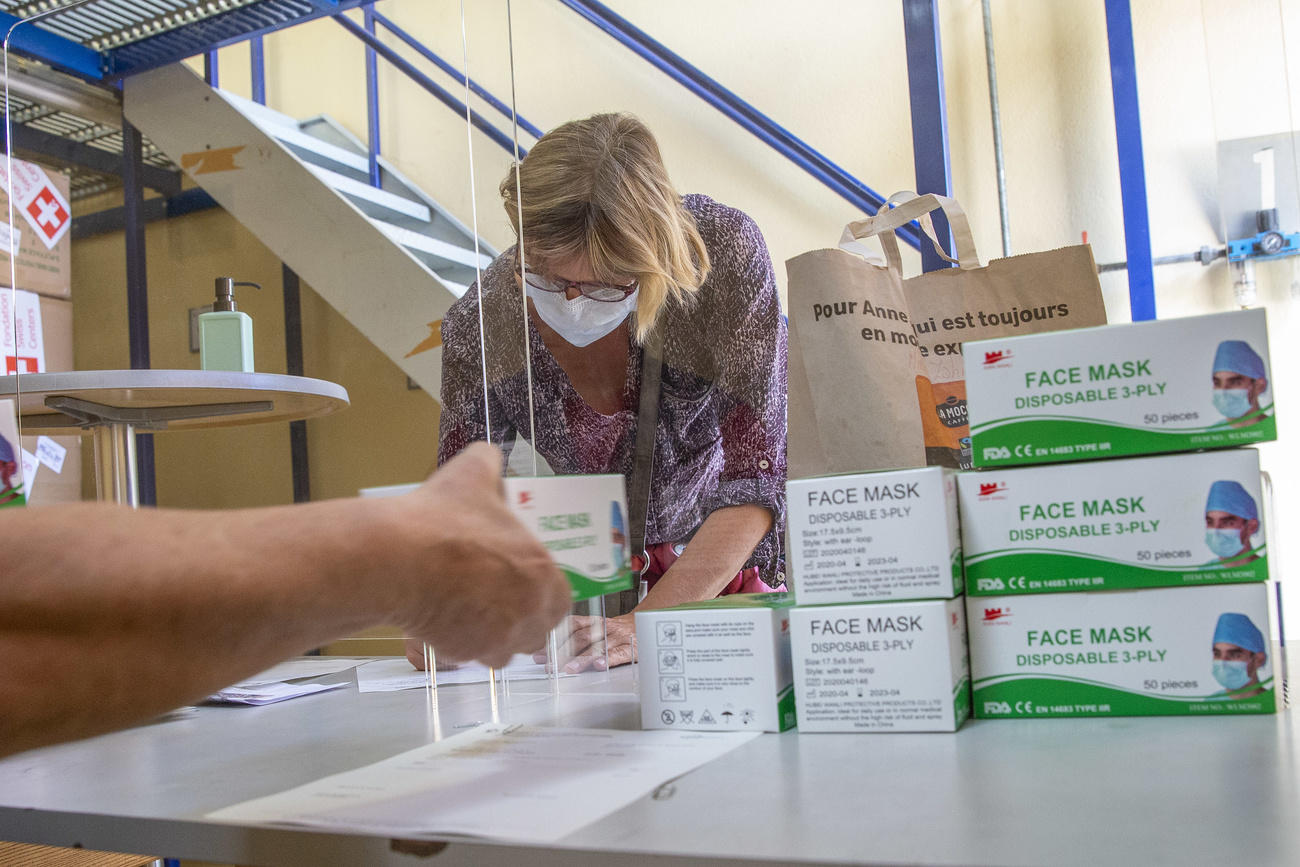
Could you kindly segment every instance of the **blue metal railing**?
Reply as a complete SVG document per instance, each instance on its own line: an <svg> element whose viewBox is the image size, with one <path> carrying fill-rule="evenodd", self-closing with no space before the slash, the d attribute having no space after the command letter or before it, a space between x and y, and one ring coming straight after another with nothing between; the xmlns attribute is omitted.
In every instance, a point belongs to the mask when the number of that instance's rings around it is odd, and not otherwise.
<svg viewBox="0 0 1300 867"><path fill-rule="evenodd" d="M467 82L464 74L433 52L426 46L379 12L371 11L375 21L396 36L404 43L458 82L461 86L465 86ZM507 118L513 117L511 108L498 99L472 79L468 79L469 90ZM541 138L544 132L520 115L516 118L520 128L535 138Z"/></svg>
<svg viewBox="0 0 1300 867"><path fill-rule="evenodd" d="M883 197L726 88L631 24L594 0L560 0L562 2L688 88L864 212L874 214L884 202ZM385 16L367 5L365 11L367 26L363 28L342 14L333 16L342 26L367 45L368 51L377 53L445 104L464 115L466 105L427 77L376 37L371 23L379 25L506 117L513 117L510 108ZM513 155L513 141L476 112L470 111L471 123ZM920 229L914 222L898 230L901 237L912 247L922 248ZM543 131L519 115L519 128L540 139ZM373 92L368 101L370 116L378 116ZM372 143L378 140L377 120L371 130Z"/></svg>
<svg viewBox="0 0 1300 867"><path fill-rule="evenodd" d="M565 5L665 73L743 127L845 199L868 214L875 214L885 201L883 197L722 85L596 0L559 0ZM911 247L921 249L921 232L914 222L901 228L898 233Z"/></svg>
<svg viewBox="0 0 1300 867"><path fill-rule="evenodd" d="M468 112L471 124L513 155L515 148L513 140L490 123L479 113L471 109L445 89L432 80L375 35L368 33L364 27L355 23L345 15L340 14L332 17L345 29L363 42L410 79L445 105L463 115ZM519 152L521 157L526 155L526 150L521 147Z"/></svg>
<svg viewBox="0 0 1300 867"><path fill-rule="evenodd" d="M377 54L373 47L367 45L365 59L366 77L369 179L372 186L379 187L383 184L378 160L381 149L379 109ZM372 3L363 7L365 31L371 36L376 36L376 19Z"/></svg>

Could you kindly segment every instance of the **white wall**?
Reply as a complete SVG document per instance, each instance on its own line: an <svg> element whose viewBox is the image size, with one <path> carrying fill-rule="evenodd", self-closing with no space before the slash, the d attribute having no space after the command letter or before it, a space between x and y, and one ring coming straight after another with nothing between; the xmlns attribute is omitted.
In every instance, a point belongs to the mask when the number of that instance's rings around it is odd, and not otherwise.
<svg viewBox="0 0 1300 867"><path fill-rule="evenodd" d="M901 11L899 0L609 0L611 6L881 193L914 186ZM1221 242L1215 149L1217 140L1294 130L1300 101L1300 0L1133 0L1133 17L1154 255L1170 255ZM852 207L645 62L553 0L514 0L516 89L523 114L544 129L600 110L632 110L655 130L678 188L708 193L751 214L764 230L783 284L785 258L836 242L842 224L858 216ZM1077 243L1086 230L1099 262L1122 261L1125 252L1104 12L1100 0L992 0L1014 252L1028 252ZM1000 239L981 13L979 0L940 0L954 191L971 214L984 257L1000 253ZM336 24L326 19L268 39L270 105L299 116L328 111L365 138L362 48ZM381 62L384 153L468 222L471 218L465 122ZM1282 409L1282 441L1261 450L1279 490L1279 521L1272 534L1275 554L1300 515L1300 439L1287 408L1300 405L1295 334L1297 299L1290 262L1258 266L1259 300L1270 312L1275 387ZM1234 308L1227 265L1161 267L1156 273L1158 311L1162 318ZM470 73L498 96L509 98L510 76L504 0L467 2ZM457 66L462 58L460 4L454 0L384 0L377 7ZM510 158L477 132L474 143L479 224L485 235L503 246L511 237L494 192ZM1127 277L1122 271L1101 278L1111 321L1128 319ZM223 85L247 91L247 49L238 47L222 51ZM1299 587L1290 592L1291 622L1300 624ZM1280 553L1300 564L1300 545ZM435 73L458 96L464 91Z"/></svg>

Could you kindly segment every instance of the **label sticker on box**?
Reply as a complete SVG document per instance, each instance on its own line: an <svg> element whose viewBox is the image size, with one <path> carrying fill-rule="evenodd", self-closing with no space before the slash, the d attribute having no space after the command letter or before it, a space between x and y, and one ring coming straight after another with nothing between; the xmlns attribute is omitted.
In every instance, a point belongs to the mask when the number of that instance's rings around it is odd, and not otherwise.
<svg viewBox="0 0 1300 867"><path fill-rule="evenodd" d="M3 289L0 293L0 349L5 359L5 374L45 372L44 344L40 306L40 298L37 294L21 290Z"/></svg>
<svg viewBox="0 0 1300 867"><path fill-rule="evenodd" d="M68 449L47 436L39 436L37 443L36 456L40 462L51 469L56 473L61 473Z"/></svg>

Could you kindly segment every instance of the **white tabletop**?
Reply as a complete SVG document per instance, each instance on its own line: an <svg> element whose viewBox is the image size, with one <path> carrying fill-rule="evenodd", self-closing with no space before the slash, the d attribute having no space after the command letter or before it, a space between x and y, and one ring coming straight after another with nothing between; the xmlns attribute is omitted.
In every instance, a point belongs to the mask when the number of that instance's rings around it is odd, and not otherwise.
<svg viewBox="0 0 1300 867"><path fill-rule="evenodd" d="M1079 864L1295 863L1300 857L1300 833L1295 716L993 721L970 722L957 734L831 735L767 734L553 846L535 848L455 841L431 864L633 865L652 853L679 864L779 862L788 863ZM423 862L392 850L387 839L286 829L217 825L201 818L209 811L385 758L427 742L430 724L423 691L359 694L354 687L260 708L204 707L197 716L13 756L0 763L0 838L252 865L411 865ZM632 729L639 724L631 670L565 681L568 693L553 701L540 683L514 684L506 714L510 722ZM440 689L440 718L446 734L488 717L486 686L457 686Z"/></svg>
<svg viewBox="0 0 1300 867"><path fill-rule="evenodd" d="M68 397L118 409L144 411L232 404L266 403L271 405L253 412L225 415L202 415L170 421L167 429L190 429L278 422L318 417L345 409L349 402L346 390L337 383L306 377L256 372L151 369L145 370L102 370L28 374L0 378L0 399L18 394L24 433L70 433L67 417L44 403L48 397Z"/></svg>

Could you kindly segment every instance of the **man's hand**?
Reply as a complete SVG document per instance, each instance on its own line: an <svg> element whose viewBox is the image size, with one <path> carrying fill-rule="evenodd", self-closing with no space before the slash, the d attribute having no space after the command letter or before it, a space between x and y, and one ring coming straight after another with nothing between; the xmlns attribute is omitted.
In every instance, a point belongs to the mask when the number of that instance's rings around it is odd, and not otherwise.
<svg viewBox="0 0 1300 867"><path fill-rule="evenodd" d="M413 638L431 643L438 658L476 660L492 666L503 666L515 652L529 652L544 644L547 632L570 608L570 587L544 547L511 513L505 504L500 478L501 452L486 444L474 444L439 469L424 485L410 494L385 501L392 524L388 549L377 554L401 589L395 604L396 622Z"/></svg>
<svg viewBox="0 0 1300 867"><path fill-rule="evenodd" d="M600 670L630 663L636 660L636 639L633 615L629 613L618 617L604 618L573 614L558 628L558 660L569 660L563 667L564 673L573 674L588 670ZM544 651L534 654L534 662L545 662L547 657Z"/></svg>

